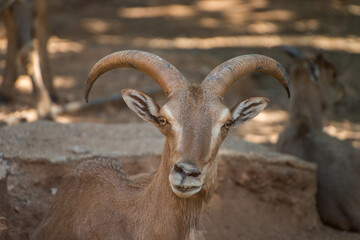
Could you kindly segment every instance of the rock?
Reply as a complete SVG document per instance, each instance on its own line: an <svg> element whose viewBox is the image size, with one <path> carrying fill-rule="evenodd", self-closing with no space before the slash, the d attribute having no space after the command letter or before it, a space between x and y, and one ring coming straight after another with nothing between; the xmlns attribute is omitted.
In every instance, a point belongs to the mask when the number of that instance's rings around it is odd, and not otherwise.
<svg viewBox="0 0 360 240"><path fill-rule="evenodd" d="M8 224L7 220L10 214L10 205L7 190L7 170L8 168L5 162L0 155L0 239L4 239L4 240L8 238Z"/></svg>
<svg viewBox="0 0 360 240"><path fill-rule="evenodd" d="M206 231L205 239L239 239L239 231L242 239L263 239L264 235L270 237L267 239L279 239L279 232L297 233L298 237L293 239L306 239L306 229L319 229L321 225L315 206L316 178L315 173L316 167L312 165L304 165L300 162L295 164L291 156L274 153L243 152L223 154L219 155L219 184L215 196L209 206L210 210L204 218L204 224Z"/></svg>
<svg viewBox="0 0 360 240"><path fill-rule="evenodd" d="M0 150L4 155L4 159L18 159L27 162L35 162L50 161L54 163L61 163L75 161L94 156L105 155L121 157L130 155L135 156L161 154L164 138L154 127L147 124L132 124L110 125L86 123L62 124L46 121L39 121L32 123L26 123L0 128Z"/></svg>
<svg viewBox="0 0 360 240"><path fill-rule="evenodd" d="M61 124L48 121L38 121L31 123L26 123L0 128L0 152L2 152L5 159L18 159L27 162L35 162L50 161L54 163L63 163L69 161L75 161L94 156L112 156L117 157L138 156L161 155L165 138L154 126L144 123L134 123L114 125L87 123ZM249 143L238 138L232 136L223 143L219 154L250 152L266 153L271 152L275 154L275 157L271 157L271 161L283 164L289 164L295 167L303 168L307 168L313 165L288 157L276 157L280 155L263 146Z"/></svg>

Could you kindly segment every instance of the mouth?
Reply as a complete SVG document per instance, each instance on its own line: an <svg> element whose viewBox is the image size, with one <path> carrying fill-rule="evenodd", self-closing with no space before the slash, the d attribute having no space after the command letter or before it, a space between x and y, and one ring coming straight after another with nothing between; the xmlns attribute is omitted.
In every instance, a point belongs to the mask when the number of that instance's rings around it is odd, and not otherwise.
<svg viewBox="0 0 360 240"><path fill-rule="evenodd" d="M175 185L171 184L171 187L173 191L178 197L187 198L193 195L201 190L201 186L191 186L179 185Z"/></svg>
<svg viewBox="0 0 360 240"><path fill-rule="evenodd" d="M195 186L187 186L179 185L174 187L176 188L176 189L182 192L185 192L195 190L201 187Z"/></svg>

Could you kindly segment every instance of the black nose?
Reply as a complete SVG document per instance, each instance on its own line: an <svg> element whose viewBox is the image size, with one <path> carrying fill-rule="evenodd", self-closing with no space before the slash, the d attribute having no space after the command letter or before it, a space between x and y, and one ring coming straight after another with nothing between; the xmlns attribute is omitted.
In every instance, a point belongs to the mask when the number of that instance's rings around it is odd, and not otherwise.
<svg viewBox="0 0 360 240"><path fill-rule="evenodd" d="M194 177L198 177L201 173L199 169L191 165L180 163L174 165L174 170L175 172L180 174L185 177L188 176Z"/></svg>

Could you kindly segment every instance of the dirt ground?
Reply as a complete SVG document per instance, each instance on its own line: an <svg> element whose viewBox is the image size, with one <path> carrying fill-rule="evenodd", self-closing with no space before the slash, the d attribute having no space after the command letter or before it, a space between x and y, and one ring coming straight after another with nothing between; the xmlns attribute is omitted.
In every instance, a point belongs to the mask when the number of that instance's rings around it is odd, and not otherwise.
<svg viewBox="0 0 360 240"><path fill-rule="evenodd" d="M332 112L328 112L325 129L326 132L343 140L347 140L360 148L360 81L360 0L299 0L293 1L277 0L167 0L106 0L102 1L64 0L49 0L50 13L49 22L50 36L49 49L51 56L55 85L61 104L82 100L83 89L89 69L102 57L115 51L130 49L137 49L152 52L164 58L175 66L192 82L200 82L214 67L235 56L253 53L263 54L274 58L288 68L291 63L290 58L285 55L279 47L284 44L297 47L306 52L315 52L317 48L324 49L326 57L337 66L340 72L339 77L346 89L346 98L344 103ZM287 114L288 102L285 92L275 80L263 74L256 73L246 77L236 83L226 95L225 101L230 108L240 100L252 96L267 96L271 101L268 109L251 122L231 133L248 141L265 144L272 147L279 133L288 122ZM54 197L49 193L25 191L32 186L48 187L57 184L69 169L63 166L27 165L23 166L15 161L10 163L14 172L9 179L22 186L11 191L15 210L21 212L29 199L39 198L43 199L26 218L32 218L36 221L26 229L18 229L25 234L21 239L26 239L25 232L31 232L44 214L43 204L48 205ZM90 96L90 100L118 94L122 88L132 88L149 92L160 105L166 101L164 95L156 84L142 73L129 69L121 69L105 74L95 85ZM74 112L66 112L56 117L56 121L63 123L84 122L97 122L110 124L142 121L126 107L122 101L113 101L102 104L85 108ZM16 84L18 98L15 102L5 105L0 105L0 120L5 124L16 124L22 121L35 121L37 117L31 92L32 88L28 77L23 74ZM0 74L2 75L5 64L6 40L3 26L0 31ZM304 239L324 239L319 232L312 236L304 236ZM36 181L28 181L33 175L39 175ZM44 174L44 168L52 174ZM19 223L25 219L18 218Z"/></svg>

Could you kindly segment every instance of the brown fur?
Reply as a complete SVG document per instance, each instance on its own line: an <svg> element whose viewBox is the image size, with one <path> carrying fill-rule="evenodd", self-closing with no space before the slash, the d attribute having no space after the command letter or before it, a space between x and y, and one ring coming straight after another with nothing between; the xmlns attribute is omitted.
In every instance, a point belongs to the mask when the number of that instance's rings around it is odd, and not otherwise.
<svg viewBox="0 0 360 240"><path fill-rule="evenodd" d="M322 113L325 108L338 101L343 90L336 79L336 71L335 66L322 57L304 58L297 59L291 69L290 75L292 80L290 114L290 123L280 135L277 145L277 149L282 152L295 155L303 159L318 164L318 170L317 174L318 180L317 207L322 221L327 224L343 230L349 230L360 231L360 192L356 190L360 188L360 157L359 150L354 149L350 144L327 135L322 130ZM320 78L317 85L311 78L311 74L309 68L309 62L315 63L319 68Z"/></svg>
<svg viewBox="0 0 360 240"><path fill-rule="evenodd" d="M214 181L207 186L198 194L192 198L184 199L175 196L168 185L163 183L168 182L169 169L168 162L169 153L166 149L159 170L152 175L143 176L135 180L131 180L124 174L120 163L116 160L109 158L103 158L85 161L80 164L71 176L67 177L59 189L54 204L45 220L35 232L31 239L125 239L192 239L190 233L198 227L203 204L209 200L214 190ZM46 228L52 231L42 231Z"/></svg>

